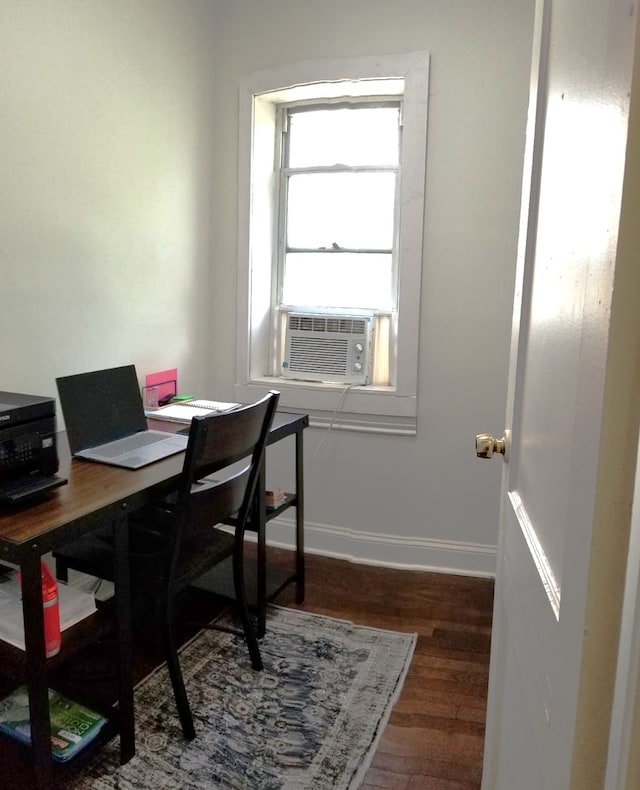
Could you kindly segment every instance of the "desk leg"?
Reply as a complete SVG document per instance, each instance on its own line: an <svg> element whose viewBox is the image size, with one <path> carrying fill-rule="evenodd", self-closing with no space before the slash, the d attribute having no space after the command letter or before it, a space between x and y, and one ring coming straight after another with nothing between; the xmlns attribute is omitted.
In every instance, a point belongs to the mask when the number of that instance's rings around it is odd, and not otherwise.
<svg viewBox="0 0 640 790"><path fill-rule="evenodd" d="M261 467L257 487L257 491L255 499L254 528L257 534L257 615L258 621L257 634L258 638L264 637L266 630L267 579L266 568L266 510L265 497L266 475L266 458L264 458Z"/></svg>
<svg viewBox="0 0 640 790"><path fill-rule="evenodd" d="M305 568L304 545L304 483L303 430L297 430L295 437L295 465L296 487L296 601L299 605L305 600Z"/></svg>
<svg viewBox="0 0 640 790"><path fill-rule="evenodd" d="M118 659L118 689L120 725L120 760L123 765L135 755L135 734L131 621L131 604L128 539L129 535L127 514L123 512L113 525L114 533L114 579L117 625Z"/></svg>
<svg viewBox="0 0 640 790"><path fill-rule="evenodd" d="M35 550L21 565L24 627L25 631L26 669L29 698L34 775L36 788L50 788L52 783L51 737L50 727L47 672L45 646L40 556Z"/></svg>

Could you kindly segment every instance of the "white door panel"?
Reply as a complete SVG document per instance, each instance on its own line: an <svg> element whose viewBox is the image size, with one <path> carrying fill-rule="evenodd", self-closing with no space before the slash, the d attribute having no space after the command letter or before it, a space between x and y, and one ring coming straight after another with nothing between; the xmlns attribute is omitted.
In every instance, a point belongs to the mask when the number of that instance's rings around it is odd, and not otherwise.
<svg viewBox="0 0 640 790"><path fill-rule="evenodd" d="M519 459L516 475L510 474L510 490L517 490L522 501L527 502L527 510L531 523L535 526L536 536L560 584L562 576L563 547L562 532L555 526L564 521L569 504L566 481L558 471L571 469L572 435L576 396L571 390L577 388L577 374L575 364L565 365L565 376L559 376L551 362L546 372L541 360L531 365L532 354L529 350L527 357L527 385L518 427L513 434L518 450L511 456ZM546 491L544 499L535 494L539 491Z"/></svg>
<svg viewBox="0 0 640 790"><path fill-rule="evenodd" d="M531 94L524 176L506 428L509 439L503 472L483 785L484 790L584 790L602 787L613 684L604 669L615 665L615 643L609 643L620 614L622 595L614 563L620 559L629 518L617 517L627 500L615 501L621 491L633 498L632 485L621 489L611 469L623 469L637 436L637 421L618 458L606 431L622 436L631 398L621 385L637 353L620 332L611 333L618 279L637 264L637 246L619 254L629 103L633 85L632 70L638 23L636 6L613 0L537 0ZM611 393L617 393L628 409L616 410Z"/></svg>

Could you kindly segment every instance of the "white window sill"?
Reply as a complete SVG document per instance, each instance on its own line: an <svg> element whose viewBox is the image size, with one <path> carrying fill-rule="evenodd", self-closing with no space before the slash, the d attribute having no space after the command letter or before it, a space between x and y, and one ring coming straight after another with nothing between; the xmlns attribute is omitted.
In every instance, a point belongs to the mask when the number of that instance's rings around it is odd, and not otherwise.
<svg viewBox="0 0 640 790"><path fill-rule="evenodd" d="M415 435L417 431L416 417L418 401L414 395L400 395L394 387L374 386L361 386L295 381L278 377L262 377L253 379L246 384L235 385L234 398L240 402L250 402L261 396L266 390L273 389L280 392L279 408L309 413L311 427L331 427L336 430L403 435Z"/></svg>

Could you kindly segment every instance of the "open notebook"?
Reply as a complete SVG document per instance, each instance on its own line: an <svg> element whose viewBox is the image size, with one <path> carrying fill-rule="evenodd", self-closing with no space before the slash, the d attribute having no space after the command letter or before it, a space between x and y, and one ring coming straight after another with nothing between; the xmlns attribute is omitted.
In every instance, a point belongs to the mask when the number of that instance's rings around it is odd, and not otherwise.
<svg viewBox="0 0 640 790"><path fill-rule="evenodd" d="M190 423L192 418L196 416L205 416L214 413L219 413L226 412L238 407L241 404L198 399L197 400L181 401L169 404L158 409L146 411L146 416L152 419L157 419L181 423Z"/></svg>

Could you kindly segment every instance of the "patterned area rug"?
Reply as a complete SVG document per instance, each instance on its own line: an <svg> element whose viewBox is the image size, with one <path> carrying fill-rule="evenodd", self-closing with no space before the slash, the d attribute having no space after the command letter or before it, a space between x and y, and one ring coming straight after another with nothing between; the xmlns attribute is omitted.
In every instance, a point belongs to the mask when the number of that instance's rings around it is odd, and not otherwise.
<svg viewBox="0 0 640 790"><path fill-rule="evenodd" d="M257 790L357 788L368 766L393 705L399 693L414 650L416 635L355 626L348 622L279 607L270 607L266 635L261 642L264 671L252 671L243 639L219 631L202 631L181 651L181 662L198 736L190 743L182 737L166 668L160 668L141 683L136 691L136 756L124 766L118 765L118 743L113 741L72 787L97 789L164 788L212 788Z"/></svg>

